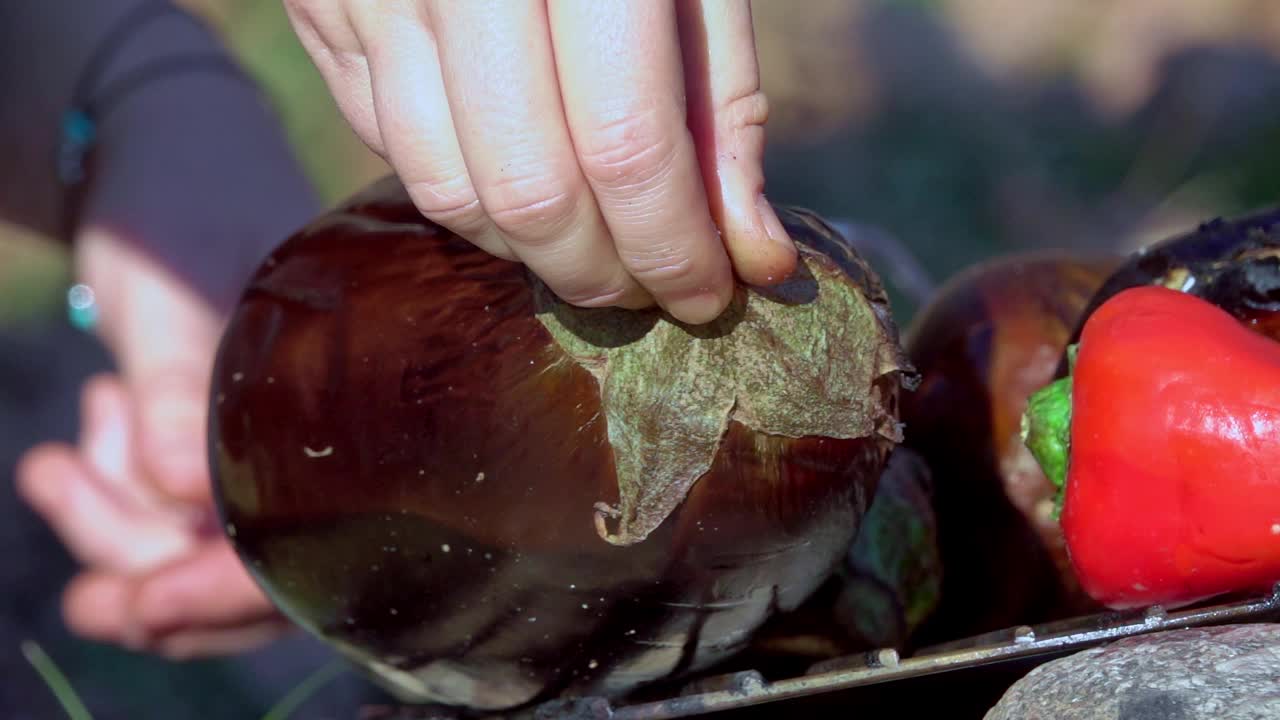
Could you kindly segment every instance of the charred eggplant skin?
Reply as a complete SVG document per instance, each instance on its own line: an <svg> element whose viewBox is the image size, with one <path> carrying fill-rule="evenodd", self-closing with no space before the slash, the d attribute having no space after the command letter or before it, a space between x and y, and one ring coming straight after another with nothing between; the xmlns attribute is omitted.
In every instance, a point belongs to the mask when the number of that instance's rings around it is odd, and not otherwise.
<svg viewBox="0 0 1280 720"><path fill-rule="evenodd" d="M675 511L644 541L622 547L603 542L591 521L593 503L618 499L617 483L596 379L561 353L533 312L533 291L524 267L490 256L420 217L398 183L389 178L294 235L264 262L229 320L213 376L210 440L215 493L225 526L243 560L276 604L297 623L345 652L404 700L497 709L575 693L621 696L646 683L699 670L740 650L769 614L796 607L828 577L849 547L893 443L880 436L849 439L768 436L731 421L710 468ZM791 237L829 251L887 320L887 298L871 270L814 215L783 212ZM874 388L896 407L898 377Z"/></svg>
<svg viewBox="0 0 1280 720"><path fill-rule="evenodd" d="M1173 236L1146 247L1135 253L1111 275L1090 301L1078 321L1071 342L1077 342L1084 323L1102 304L1121 291L1131 287L1156 284L1189 293L1213 303L1263 334L1280 339L1280 237L1280 208L1271 208L1233 219L1216 218L1201 224L1193 230ZM1066 375L1065 357L1058 368L1058 376Z"/></svg>
<svg viewBox="0 0 1280 720"><path fill-rule="evenodd" d="M1029 395L1050 380L1082 310L1122 258L1062 251L1012 253L974 266L948 281L905 333L905 347L921 378L918 390L903 396L904 445L919 454L931 469L943 575L940 607L920 633L920 642L944 641L1018 624L1042 621L1078 609L1079 594L1072 582L1059 527L1044 511L1056 491L1019 440L1020 420Z"/></svg>

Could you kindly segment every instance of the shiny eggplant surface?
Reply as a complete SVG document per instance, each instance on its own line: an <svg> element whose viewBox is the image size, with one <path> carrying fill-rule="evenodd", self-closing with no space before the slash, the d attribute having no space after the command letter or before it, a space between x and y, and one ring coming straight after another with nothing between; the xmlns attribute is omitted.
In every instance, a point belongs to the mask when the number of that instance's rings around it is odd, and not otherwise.
<svg viewBox="0 0 1280 720"><path fill-rule="evenodd" d="M215 368L210 445L218 501L227 532L256 578L286 615L338 648L405 700L501 709L565 694L623 695L640 685L702 669L746 646L754 630L775 612L794 608L828 577L849 547L895 438L897 393L906 373L882 289L868 267L815 216L796 211L782 213L790 233L809 250L816 270L837 268L863 302L862 348L880 364L854 401L875 400L884 432L855 437L794 436L758 431L738 414L725 424L706 471L643 539L608 539L609 512L620 502L618 433L603 408L601 368L565 352L539 314L539 285L522 266L490 256L419 216L398 184L388 179L300 231L264 261L229 321ZM681 427L650 421L660 408L641 406L633 420L649 440L682 434ZM738 299L747 303L808 303L802 283ZM835 382L842 360L824 371ZM575 318L613 317L575 310ZM684 372L677 362L656 371Z"/></svg>
<svg viewBox="0 0 1280 720"><path fill-rule="evenodd" d="M1060 530L1051 513L1055 490L1020 440L1020 421L1029 396L1052 379L1072 332L1091 297L1121 259L1061 252L1014 253L974 266L951 280L919 315L906 334L905 346L922 379L918 391L904 396L902 414L906 427L906 445L922 456L932 472L943 576L940 608L923 631L928 641L943 641L1022 623L1036 622L1083 609L1065 553Z"/></svg>
<svg viewBox="0 0 1280 720"><path fill-rule="evenodd" d="M1198 296L1222 308L1261 334L1280 340L1280 209L1272 209L1233 219L1219 218L1203 223L1194 229L1152 244L1131 255L1107 280L1090 301L1078 323L1073 338L1077 338L1084 320L1108 299L1128 287L1157 284ZM1059 370L1065 373L1065 363Z"/></svg>

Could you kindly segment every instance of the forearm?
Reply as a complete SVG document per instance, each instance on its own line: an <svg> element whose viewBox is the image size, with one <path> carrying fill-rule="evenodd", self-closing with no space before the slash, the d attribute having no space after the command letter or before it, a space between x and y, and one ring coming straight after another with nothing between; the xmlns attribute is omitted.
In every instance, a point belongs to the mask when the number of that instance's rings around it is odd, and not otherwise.
<svg viewBox="0 0 1280 720"><path fill-rule="evenodd" d="M66 192L57 175L56 160L64 114L70 109L76 86L85 73L92 54L104 39L138 4L138 0L24 0L0 3L0 98L0 157L7 158L0 166L0 216L52 236L59 230ZM106 78L159 55L186 47L217 50L214 38L186 18L176 13L147 23L125 38L111 58Z"/></svg>
<svg viewBox="0 0 1280 720"><path fill-rule="evenodd" d="M0 65L0 143L0 216L51 236L73 227L81 271L96 260L93 248L103 237L133 245L162 264L214 304L225 309L260 256L319 210L316 200L288 146L282 129L253 81L235 71L216 37L203 25L180 13L165 13L142 23L129 23L140 0L23 0L0 5L0 51L9 55ZM72 194L59 180L56 161L62 120L86 71L96 74L90 100L140 69L166 67L100 109L92 161L75 205L67 203ZM93 54L123 21L129 28L104 64ZM198 57L206 63L174 66L175 59ZM101 283L109 282L114 270L99 267ZM224 57L225 64L211 66L207 60Z"/></svg>

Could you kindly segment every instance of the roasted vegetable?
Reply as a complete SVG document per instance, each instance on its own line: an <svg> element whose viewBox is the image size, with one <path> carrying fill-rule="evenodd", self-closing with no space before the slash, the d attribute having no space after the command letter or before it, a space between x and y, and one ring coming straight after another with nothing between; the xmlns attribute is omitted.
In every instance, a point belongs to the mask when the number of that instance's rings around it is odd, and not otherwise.
<svg viewBox="0 0 1280 720"><path fill-rule="evenodd" d="M1124 608L1152 604L1183 605L1224 593L1268 588L1280 578L1280 343L1250 331L1233 316L1203 299L1154 285L1127 289L1109 298L1085 322L1070 375L1038 394L1028 413L1034 448L1046 469L1065 467L1065 500L1061 519L1072 563L1087 593L1111 608Z"/></svg>
<svg viewBox="0 0 1280 720"><path fill-rule="evenodd" d="M1134 254L1108 278L1081 315L1072 339L1078 339L1083 322L1108 299L1126 288L1148 285L1160 285L1200 297L1220 307L1257 332L1280 339L1280 210L1271 210L1232 220L1214 219L1189 232L1177 235L1147 247ZM1059 375L1066 373L1065 358L1059 368Z"/></svg>
<svg viewBox="0 0 1280 720"><path fill-rule="evenodd" d="M754 639L751 650L737 660L734 665L787 677L803 672L816 663L879 648L910 649L913 635L937 608L943 572L932 504L932 483L929 470L920 457L901 445L891 455L856 538L833 577L796 611L779 615L764 626Z"/></svg>
<svg viewBox="0 0 1280 720"><path fill-rule="evenodd" d="M919 389L903 397L906 444L922 455L932 472L944 579L939 610L925 631L928 640L945 640L1025 622L1033 622L1085 609L1065 556L1060 529L1049 513L1055 491L1019 439L1020 421L1028 395L1052 380L1060 357L1086 303L1120 260L1109 256L1058 252L1014 254L988 261L953 278L915 320L905 337L908 354L922 377Z"/></svg>
<svg viewBox="0 0 1280 720"><path fill-rule="evenodd" d="M848 548L887 456L899 437L897 394L908 372L878 279L851 249L811 213L782 211L788 230L801 244L801 267L787 284L768 290L742 289L726 314L709 326L683 327L656 311L584 310L561 303L521 266L489 256L419 216L396 182L389 180L299 232L264 262L230 320L214 371L211 448L217 493L227 532L257 579L286 614L354 659L404 699L499 709L563 694L622 695L642 684L695 671L738 651L771 613L794 608L827 578Z"/></svg>
<svg viewBox="0 0 1280 720"><path fill-rule="evenodd" d="M932 481L928 468L920 457L901 446L892 454L860 531L836 577L840 590L833 607L834 618L852 645L864 648L905 648L917 630L937 608L943 574L934 513L932 507Z"/></svg>

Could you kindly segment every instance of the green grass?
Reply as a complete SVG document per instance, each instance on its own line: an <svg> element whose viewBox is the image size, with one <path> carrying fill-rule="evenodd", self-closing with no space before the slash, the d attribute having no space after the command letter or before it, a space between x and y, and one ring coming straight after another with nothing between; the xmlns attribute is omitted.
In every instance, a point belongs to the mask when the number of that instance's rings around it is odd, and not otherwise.
<svg viewBox="0 0 1280 720"><path fill-rule="evenodd" d="M0 222L0 329L36 322L44 322L57 316L63 299L59 290L65 286L70 277L69 255L61 248L39 240Z"/></svg>
<svg viewBox="0 0 1280 720"><path fill-rule="evenodd" d="M22 643L21 649L24 656L37 672L53 694L70 720L92 720L92 715L84 704L66 676L47 653L36 642L28 640Z"/></svg>
<svg viewBox="0 0 1280 720"><path fill-rule="evenodd" d="M316 670L282 698L263 718L263 720L286 720L309 698L345 671L347 665L339 660L335 660Z"/></svg>
<svg viewBox="0 0 1280 720"><path fill-rule="evenodd" d="M69 720L93 720L93 716L66 675L37 642L29 640L22 643L21 648L23 655L39 675L62 708ZM344 672L347 666L342 660L334 660L314 671L284 696L263 716L262 720L287 720L309 699Z"/></svg>

